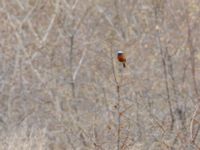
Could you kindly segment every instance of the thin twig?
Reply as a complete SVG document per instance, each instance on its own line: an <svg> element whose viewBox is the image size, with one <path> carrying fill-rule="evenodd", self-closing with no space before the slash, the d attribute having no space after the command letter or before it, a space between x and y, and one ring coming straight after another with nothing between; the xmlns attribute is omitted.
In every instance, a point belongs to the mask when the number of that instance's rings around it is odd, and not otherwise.
<svg viewBox="0 0 200 150"><path fill-rule="evenodd" d="M117 76L116 74L114 60L112 48L110 49L112 68L113 74L115 81L116 86L117 98L117 106L116 104L117 108L116 107L117 111L117 116L118 114L117 121L117 150L120 150L121 149L121 145L120 147L121 143L121 115L120 108L121 110L120 105L121 107L120 103L121 99L120 92L120 85L118 79L117 81Z"/></svg>
<svg viewBox="0 0 200 150"><path fill-rule="evenodd" d="M172 107L172 105L170 99L169 85L168 80L168 75L166 62L165 55L163 51L163 48L161 44L160 34L160 30L158 24L158 9L157 7L159 6L156 6L155 11L155 17L156 33L156 39L157 47L160 51L160 55L163 67L163 70L165 85L167 97L167 99L166 99L168 103L169 107L170 114L171 118L171 128L170 126L171 130L172 130L174 126L174 121L175 121L173 112Z"/></svg>
<svg viewBox="0 0 200 150"><path fill-rule="evenodd" d="M97 5L96 7L98 12L103 15L103 16L105 19L111 26L117 34L120 39L123 40L123 38L119 31L118 31L112 21L108 16L108 15L105 14L101 7Z"/></svg>
<svg viewBox="0 0 200 150"><path fill-rule="evenodd" d="M78 65L74 73L72 79L73 77L73 81L77 80L76 79L77 74L80 69L80 68L85 57L86 51L85 49L82 55Z"/></svg>
<svg viewBox="0 0 200 150"><path fill-rule="evenodd" d="M57 0L56 2L55 11L52 16L50 23L45 34L42 39L42 43L46 43L45 42L50 32L51 28L52 28L55 21L57 14L58 16L59 6L60 0Z"/></svg>
<svg viewBox="0 0 200 150"><path fill-rule="evenodd" d="M195 143L196 138L198 134L200 128L200 124L196 121L196 117L198 114L200 110L200 105L197 105L197 106L194 113L193 114L192 119L190 125L190 130L191 142L194 143ZM194 134L194 127L196 123L198 127L197 126L197 130Z"/></svg>

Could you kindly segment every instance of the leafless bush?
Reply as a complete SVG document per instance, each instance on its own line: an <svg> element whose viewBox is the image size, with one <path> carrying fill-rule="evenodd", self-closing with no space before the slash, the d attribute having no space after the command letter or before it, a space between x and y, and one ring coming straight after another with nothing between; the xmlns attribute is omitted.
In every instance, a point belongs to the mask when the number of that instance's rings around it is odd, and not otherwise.
<svg viewBox="0 0 200 150"><path fill-rule="evenodd" d="M119 0L51 0L46 1L38 0L15 0L11 1L1 0L0 5L0 98L0 130L1 136L0 149L70 149L74 150L83 149L107 150L114 149L120 150L137 149L186 149L191 150L200 148L199 135L200 124L199 111L199 93L200 27L199 23L200 8L198 0L178 0L174 1L166 0L129 0L125 1ZM123 69L116 59L116 53L119 49L124 51L127 58L127 68Z"/></svg>

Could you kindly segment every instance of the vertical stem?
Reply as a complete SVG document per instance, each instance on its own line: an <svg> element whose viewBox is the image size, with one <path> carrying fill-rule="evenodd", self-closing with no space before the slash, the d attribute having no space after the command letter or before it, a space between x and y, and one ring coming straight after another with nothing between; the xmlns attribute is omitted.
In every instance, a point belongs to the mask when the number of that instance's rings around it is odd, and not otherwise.
<svg viewBox="0 0 200 150"><path fill-rule="evenodd" d="M74 39L74 35L71 35L70 38L70 65L71 79L71 86L72 96L75 97L75 82L73 78L73 53Z"/></svg>
<svg viewBox="0 0 200 150"><path fill-rule="evenodd" d="M56 77L55 77L56 75L55 74L54 65L55 61L54 63L55 59L54 61L56 53L56 52L57 51L53 50L52 49L50 58L51 62L50 60L51 64L50 62L51 72L51 77L53 80L51 81L50 88L50 93L53 100L56 112L57 117L58 115L57 119L60 121L62 117L62 115L60 105L60 100L61 99L57 98L56 92L57 93L56 91L57 87Z"/></svg>
<svg viewBox="0 0 200 150"><path fill-rule="evenodd" d="M137 127L138 131L137 129L138 133L137 131L138 139L140 140L142 135L140 121L139 108L138 96L137 95L138 95L137 93L135 99L136 103L136 123Z"/></svg>
<svg viewBox="0 0 200 150"><path fill-rule="evenodd" d="M198 96L198 91L196 79L196 72L195 65L196 67L195 60L195 51L193 47L192 37L191 33L192 35L191 31L192 33L191 29L190 20L189 16L187 17L188 31L188 38L187 40L190 53L191 68L192 76L193 84L196 96Z"/></svg>
<svg viewBox="0 0 200 150"><path fill-rule="evenodd" d="M174 73L174 69L172 60L172 56L170 54L169 56L168 48L166 48L166 56L167 54L166 58L167 56L168 66L169 70L168 71L170 78L171 76L172 83L172 87L175 98L176 106L178 109L178 102L176 96L177 98L176 84Z"/></svg>
<svg viewBox="0 0 200 150"><path fill-rule="evenodd" d="M165 84L167 99L168 107L169 105L169 110L171 118L171 127L170 127L172 131L174 124L174 120L175 122L172 108L172 105L170 99L169 85L168 81L168 77L167 68L166 61L162 46L161 44L159 26L157 30L156 28L156 38L157 46L160 51L160 55L163 67L164 80ZM158 7L157 9L158 5L155 9L155 24L157 27L158 23Z"/></svg>
<svg viewBox="0 0 200 150"><path fill-rule="evenodd" d="M121 121L120 106L120 87L121 86L117 85L117 98L118 96L117 102L117 106L118 120L118 125L117 134L118 132L117 137L117 150L120 150L121 136Z"/></svg>
<svg viewBox="0 0 200 150"><path fill-rule="evenodd" d="M121 111L120 105L121 107L120 103L121 99L120 92L120 85L118 80L117 79L117 75L115 71L115 68L113 54L112 49L112 47L110 51L111 55L112 67L113 74L115 81L116 85L117 99L117 150L119 150L122 148L120 147L121 141L121 114L120 109Z"/></svg>
<svg viewBox="0 0 200 150"><path fill-rule="evenodd" d="M192 77L193 84L196 97L200 96L199 95L197 84L196 77L196 71L195 67L196 69L195 58L195 51L193 45L192 35L192 31L191 22L189 16L189 12L187 12L188 16L187 17L188 35L188 40L187 38L188 45L190 52L191 69ZM192 142L195 144L196 139L198 134L200 130L200 125L198 124L196 128L196 132L194 133L192 132ZM192 128L193 131L194 126L194 122L195 118L197 115L200 109L200 107L198 106L197 106L196 110L194 114L194 116L191 122ZM199 105L200 101L198 98L198 104Z"/></svg>
<svg viewBox="0 0 200 150"><path fill-rule="evenodd" d="M169 107L170 114L171 118L171 129L172 131L174 124L174 120L175 122L172 108L172 105L170 99L169 85L168 80L168 75L167 70L166 61L163 55L163 51L161 47L160 49L160 53L162 58L163 71L165 82L165 86L167 94L167 100ZM159 38L159 43L160 41L160 36Z"/></svg>

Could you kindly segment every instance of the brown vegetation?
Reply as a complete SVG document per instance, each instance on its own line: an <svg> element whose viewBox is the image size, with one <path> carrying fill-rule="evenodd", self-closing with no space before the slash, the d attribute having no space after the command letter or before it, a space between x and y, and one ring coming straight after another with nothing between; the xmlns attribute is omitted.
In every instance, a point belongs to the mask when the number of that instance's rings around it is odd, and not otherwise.
<svg viewBox="0 0 200 150"><path fill-rule="evenodd" d="M189 150L200 149L200 101L199 97L200 53L200 7L199 0L73 0L0 0L0 7L0 114L0 149L21 150L33 149L40 150L46 149L53 150L139 150L178 150L185 149ZM127 67L123 68L116 58L116 50L123 50L127 57Z"/></svg>

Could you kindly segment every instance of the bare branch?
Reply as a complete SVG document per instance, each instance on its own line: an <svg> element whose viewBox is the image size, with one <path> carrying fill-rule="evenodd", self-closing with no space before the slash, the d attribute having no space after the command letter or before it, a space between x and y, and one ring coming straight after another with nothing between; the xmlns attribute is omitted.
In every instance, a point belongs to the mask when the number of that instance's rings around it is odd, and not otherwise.
<svg viewBox="0 0 200 150"><path fill-rule="evenodd" d="M123 40L123 38L119 31L117 30L113 23L111 19L106 15L101 7L97 5L96 8L100 14L102 14L107 22L111 25L112 29L114 29L114 30L117 34L119 38Z"/></svg>
<svg viewBox="0 0 200 150"><path fill-rule="evenodd" d="M75 82L77 74L80 69L81 66L84 59L85 58L86 50L84 50L78 65L73 75L73 79Z"/></svg>
<svg viewBox="0 0 200 150"><path fill-rule="evenodd" d="M45 34L42 39L42 43L46 43L45 42L48 36L51 29L52 28L57 15L58 15L59 7L60 0L57 0L56 2L55 11L52 16L51 20Z"/></svg>

